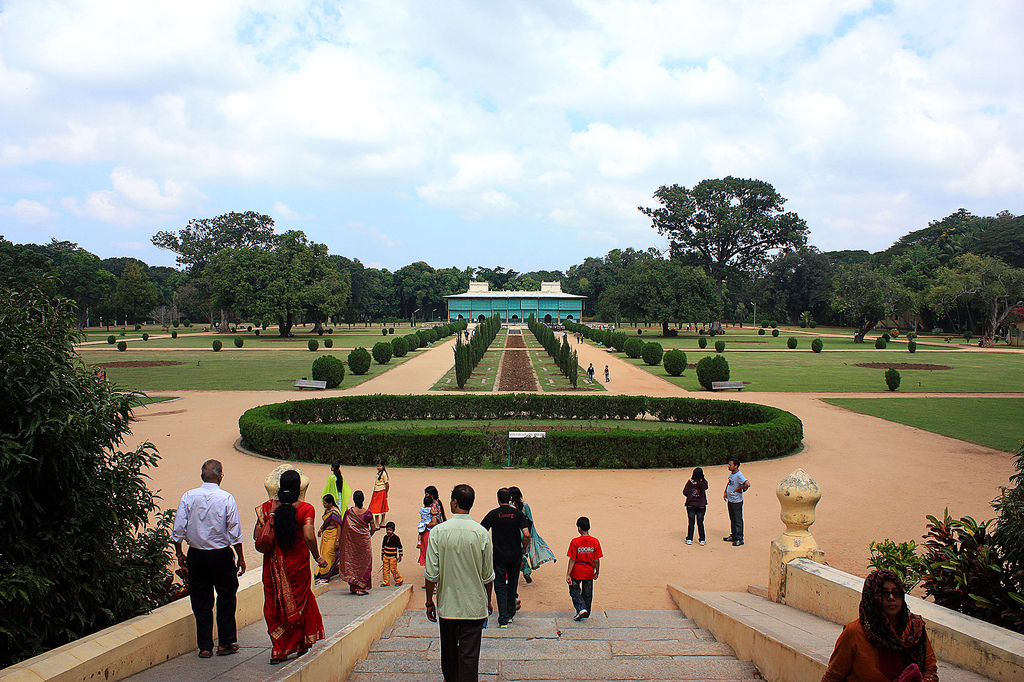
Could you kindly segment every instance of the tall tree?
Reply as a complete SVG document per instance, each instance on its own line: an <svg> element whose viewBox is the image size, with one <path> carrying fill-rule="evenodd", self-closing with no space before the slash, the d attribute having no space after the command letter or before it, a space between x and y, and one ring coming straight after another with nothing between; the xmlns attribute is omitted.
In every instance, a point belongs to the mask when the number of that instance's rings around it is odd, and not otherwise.
<svg viewBox="0 0 1024 682"><path fill-rule="evenodd" d="M148 278L140 265L132 263L126 269L116 285L115 304L118 311L123 314L129 323L144 321L158 301L157 287Z"/></svg>
<svg viewBox="0 0 1024 682"><path fill-rule="evenodd" d="M768 183L753 179L741 179L730 176L723 179L704 180L691 189L678 185L660 187L653 196L662 204L660 208L638 207L641 212L652 219L654 228L670 240L672 256L703 267L716 282L719 296L723 293L724 284L729 278L753 271L764 264L770 255L778 250L797 248L806 244L807 230L805 222L795 213L782 211L786 200Z"/></svg>
<svg viewBox="0 0 1024 682"><path fill-rule="evenodd" d="M854 337L855 343L863 343L867 333L883 320L907 314L912 305L910 292L890 276L866 263L858 263L853 265L839 266L833 280L831 302L832 307L835 312L842 315L857 328Z"/></svg>
<svg viewBox="0 0 1024 682"><path fill-rule="evenodd" d="M1014 268L996 258L964 254L954 259L948 267L941 268L937 271L936 282L929 296L929 304L940 313L957 304L967 304L979 310L983 319L982 330L983 343L987 346L994 346L994 337L998 329L1016 308L1024 306L1024 269Z"/></svg>
<svg viewBox="0 0 1024 682"><path fill-rule="evenodd" d="M270 248L275 244L274 222L271 217L251 211L242 213L231 212L213 218L191 219L185 228L177 232L159 231L152 239L153 245L177 253L177 263L194 275L199 275L211 258L223 248L259 247Z"/></svg>
<svg viewBox="0 0 1024 682"><path fill-rule="evenodd" d="M630 321L655 321L662 324L664 335L668 333L669 323L717 319L721 312L721 302L715 290L715 284L701 269L684 265L672 260L644 260L635 262L621 272L618 282L604 291L598 305L602 315L618 314Z"/></svg>

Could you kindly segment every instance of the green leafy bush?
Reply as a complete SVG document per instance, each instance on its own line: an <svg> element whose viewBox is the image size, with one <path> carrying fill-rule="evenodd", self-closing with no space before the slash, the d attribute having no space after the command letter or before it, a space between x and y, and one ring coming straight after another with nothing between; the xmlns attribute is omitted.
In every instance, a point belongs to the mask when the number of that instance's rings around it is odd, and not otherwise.
<svg viewBox="0 0 1024 682"><path fill-rule="evenodd" d="M766 331L765 328L762 328L758 329L758 335L765 335Z"/></svg>
<svg viewBox="0 0 1024 682"><path fill-rule="evenodd" d="M701 336L698 340L698 345L700 349L705 349L707 346L708 342L706 338Z"/></svg>
<svg viewBox="0 0 1024 682"><path fill-rule="evenodd" d="M662 364L666 372L671 376L680 376L685 370L687 366L687 358L685 352L678 350L670 350L665 353Z"/></svg>
<svg viewBox="0 0 1024 682"><path fill-rule="evenodd" d="M629 338L624 345L624 351L627 356L632 359L640 358L644 347L644 343L642 339L638 338Z"/></svg>
<svg viewBox="0 0 1024 682"><path fill-rule="evenodd" d="M767 328L768 326L768 322L763 320L761 324L761 328Z"/></svg>
<svg viewBox="0 0 1024 682"><path fill-rule="evenodd" d="M137 322L134 326L134 330L136 331L140 331L142 327L142 325L138 323Z"/></svg>
<svg viewBox="0 0 1024 682"><path fill-rule="evenodd" d="M332 349L334 344L333 339L329 338L324 340L324 347L330 349L331 347Z"/></svg>
<svg viewBox="0 0 1024 682"><path fill-rule="evenodd" d="M409 353L408 341L403 337L398 337L391 340L392 350L394 357L403 357Z"/></svg>
<svg viewBox="0 0 1024 682"><path fill-rule="evenodd" d="M212 342L212 348L214 352L218 352L222 349L223 345L220 339L217 339Z"/></svg>
<svg viewBox="0 0 1024 682"><path fill-rule="evenodd" d="M798 341L796 337L789 337L787 340L787 347L790 349L796 349L798 345Z"/></svg>
<svg viewBox="0 0 1024 682"><path fill-rule="evenodd" d="M127 347L127 343L124 341L119 341L116 346L118 351L122 352L126 351Z"/></svg>
<svg viewBox="0 0 1024 682"><path fill-rule="evenodd" d="M778 325L777 326L777 321L773 319L769 321L769 325L772 329L776 329Z"/></svg>
<svg viewBox="0 0 1024 682"><path fill-rule="evenodd" d="M422 346L421 340L418 334L414 333L407 334L403 337L407 342L409 350L412 351L417 349Z"/></svg>
<svg viewBox="0 0 1024 682"><path fill-rule="evenodd" d="M698 381L706 390L712 390L712 382L728 381L730 377L730 372L727 360L721 355L715 355L713 356L706 356L697 363L696 369Z"/></svg>
<svg viewBox="0 0 1024 682"><path fill-rule="evenodd" d="M314 339L310 339L307 343L307 347L309 351L314 352L318 350L319 344L318 340Z"/></svg>
<svg viewBox="0 0 1024 682"><path fill-rule="evenodd" d="M818 353L822 352L823 348L823 342L821 338L815 338L811 344L811 348L814 353Z"/></svg>
<svg viewBox="0 0 1024 682"><path fill-rule="evenodd" d="M894 391L899 387L901 379L899 371L891 367L886 370L884 377L886 385L890 391Z"/></svg>
<svg viewBox="0 0 1024 682"><path fill-rule="evenodd" d="M377 364L384 365L389 363L393 355L393 349L390 343L381 341L375 344L372 349L372 355Z"/></svg>
<svg viewBox="0 0 1024 682"><path fill-rule="evenodd" d="M249 332L252 332L253 330L253 329L252 325L248 325L246 330Z"/></svg>
<svg viewBox="0 0 1024 682"><path fill-rule="evenodd" d="M148 341L149 337L149 334L147 333L143 333L142 336L142 340L144 341Z"/></svg>
<svg viewBox="0 0 1024 682"><path fill-rule="evenodd" d="M773 328L771 333L772 337L777 338L779 337L780 333L779 329L775 328Z"/></svg>
<svg viewBox="0 0 1024 682"><path fill-rule="evenodd" d="M126 336L126 332L122 330L119 335L121 337L122 337Z"/></svg>
<svg viewBox="0 0 1024 682"><path fill-rule="evenodd" d="M178 319L172 321L172 324L174 328L178 328L180 323Z"/></svg>
<svg viewBox="0 0 1024 682"><path fill-rule="evenodd" d="M235 337L233 341L235 347L238 348L242 348L244 345L244 340L240 337Z"/></svg>
<svg viewBox="0 0 1024 682"><path fill-rule="evenodd" d="M261 335L261 329L258 328L254 330L254 333L256 337L260 337Z"/></svg>
<svg viewBox="0 0 1024 682"><path fill-rule="evenodd" d="M868 564L872 568L891 571L899 577L905 592L909 594L920 581L920 565L916 553L917 545L913 540L903 543L897 543L887 539L881 542L871 542L869 548L871 554Z"/></svg>
<svg viewBox="0 0 1024 682"><path fill-rule="evenodd" d="M381 333L383 336L387 336L388 334L388 332L386 328L382 328Z"/></svg>
<svg viewBox="0 0 1024 682"><path fill-rule="evenodd" d="M371 365L372 359L370 354L365 348L359 347L354 349L349 353L347 358L349 370L355 375L363 375L367 373Z"/></svg>
<svg viewBox="0 0 1024 682"><path fill-rule="evenodd" d="M660 343L654 342L649 342L644 344L642 350L642 358L645 363L650 366L655 366L661 363L664 351Z"/></svg>
<svg viewBox="0 0 1024 682"><path fill-rule="evenodd" d="M113 346L116 342L116 337L113 335L109 335L107 338L107 343Z"/></svg>
<svg viewBox="0 0 1024 682"><path fill-rule="evenodd" d="M917 343L913 340L911 339L908 343L908 352L911 353L916 353L917 347Z"/></svg>
<svg viewBox="0 0 1024 682"><path fill-rule="evenodd" d="M313 380L327 382L326 388L331 389L338 387L343 381L345 374L345 366L343 362L333 355L325 354L315 359L312 364L311 375Z"/></svg>
<svg viewBox="0 0 1024 682"><path fill-rule="evenodd" d="M881 338L887 343L891 340L891 336L889 332L886 332L882 334Z"/></svg>
<svg viewBox="0 0 1024 682"><path fill-rule="evenodd" d="M393 335L395 332L395 331L394 327L389 327L388 329L388 333L389 335Z"/></svg>
<svg viewBox="0 0 1024 682"><path fill-rule="evenodd" d="M817 322L813 320L812 319L809 323L809 327L813 329L817 327Z"/></svg>
<svg viewBox="0 0 1024 682"><path fill-rule="evenodd" d="M725 341L721 340L715 341L715 349L716 353L723 353L725 349L726 345Z"/></svg>
<svg viewBox="0 0 1024 682"><path fill-rule="evenodd" d="M887 346L887 340L883 337L879 337L875 339L874 345L875 349L885 349Z"/></svg>
<svg viewBox="0 0 1024 682"><path fill-rule="evenodd" d="M177 338L178 334L177 330L173 330L172 329L171 334L172 339L175 338Z"/></svg>

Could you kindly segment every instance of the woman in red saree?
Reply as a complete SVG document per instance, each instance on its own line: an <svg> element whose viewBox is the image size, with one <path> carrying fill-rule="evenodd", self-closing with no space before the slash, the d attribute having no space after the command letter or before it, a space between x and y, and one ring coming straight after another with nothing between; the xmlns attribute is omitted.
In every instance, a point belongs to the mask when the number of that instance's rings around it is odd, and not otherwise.
<svg viewBox="0 0 1024 682"><path fill-rule="evenodd" d="M371 535L378 529L374 522L374 516L370 511L363 508L364 496L362 491L356 490L352 496L353 506L346 510L341 531L341 545L339 566L341 578L349 583L351 593L359 595L367 595L372 585L372 560Z"/></svg>
<svg viewBox="0 0 1024 682"><path fill-rule="evenodd" d="M283 663L291 653L301 656L317 641L325 637L322 619L311 585L309 558L311 553L321 568L326 568L328 564L318 551L314 528L315 511L312 505L299 501L300 477L296 470L282 472L277 500L269 500L257 508L256 538L266 523L274 523L275 545L265 556L263 566L263 579L265 598L264 613L272 643L271 664Z"/></svg>

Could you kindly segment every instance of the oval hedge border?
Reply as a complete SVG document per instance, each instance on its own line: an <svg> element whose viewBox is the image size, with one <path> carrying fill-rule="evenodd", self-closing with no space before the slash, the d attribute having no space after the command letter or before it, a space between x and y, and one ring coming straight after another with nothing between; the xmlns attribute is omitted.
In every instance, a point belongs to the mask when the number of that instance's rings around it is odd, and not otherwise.
<svg viewBox="0 0 1024 682"><path fill-rule="evenodd" d="M786 456L800 447L803 435L801 420L791 413L761 404L691 398L655 398L635 396L512 394L483 396L375 395L291 401L260 406L247 410L238 421L243 447L277 459L322 462L340 461L348 465L372 465L382 458L395 467L495 467L508 465L510 448L507 433L459 428L412 428L405 430L379 430L367 427L339 430L331 425L349 422L437 419L491 420L496 419L638 419L648 415L665 422L701 424L712 428L635 430L613 429L549 431L545 440L513 447L512 464L519 467L544 466L555 468L672 468L724 464L732 456L748 461Z"/></svg>

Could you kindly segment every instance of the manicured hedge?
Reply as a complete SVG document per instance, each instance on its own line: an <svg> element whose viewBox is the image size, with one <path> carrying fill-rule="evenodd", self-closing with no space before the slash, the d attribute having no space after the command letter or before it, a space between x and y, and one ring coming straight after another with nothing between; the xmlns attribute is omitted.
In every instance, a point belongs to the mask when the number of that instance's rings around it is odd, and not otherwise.
<svg viewBox="0 0 1024 682"><path fill-rule="evenodd" d="M347 396L270 404L250 409L238 420L244 446L273 458L321 462L338 460L347 465L371 465L381 458L396 466L425 467L506 466L509 454L508 432L443 427L446 419L488 420L513 418L598 420L603 419L637 419L647 415L660 421L710 426L705 429L668 428L642 431L621 429L549 431L544 446L521 447L516 441L512 448L515 466L545 466L557 468L618 468L683 467L724 464L731 455L749 461L783 456L798 448L802 440L802 422L791 413L759 404L689 398L655 398L631 396L509 394L505 395L406 396L402 395ZM358 422L435 419L440 427L382 430L369 427L338 428L337 423Z"/></svg>

